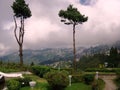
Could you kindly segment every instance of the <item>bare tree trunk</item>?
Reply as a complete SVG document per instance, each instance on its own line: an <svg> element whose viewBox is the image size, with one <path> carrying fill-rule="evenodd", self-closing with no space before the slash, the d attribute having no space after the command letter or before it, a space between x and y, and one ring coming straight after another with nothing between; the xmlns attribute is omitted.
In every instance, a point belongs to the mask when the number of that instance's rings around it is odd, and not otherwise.
<svg viewBox="0 0 120 90"><path fill-rule="evenodd" d="M76 71L77 70L76 61L76 53L75 40L75 24L73 24L73 50L74 58L73 62L74 70Z"/></svg>
<svg viewBox="0 0 120 90"><path fill-rule="evenodd" d="M24 18L22 16L21 19L20 23L21 25L19 29L19 32L17 34L17 26L18 28L15 16L14 17L15 26L14 33L15 37L19 46L19 53L20 61L20 65L23 65L23 45L24 31Z"/></svg>
<svg viewBox="0 0 120 90"><path fill-rule="evenodd" d="M23 65L23 52L22 45L19 45L19 51L20 61L20 65Z"/></svg>

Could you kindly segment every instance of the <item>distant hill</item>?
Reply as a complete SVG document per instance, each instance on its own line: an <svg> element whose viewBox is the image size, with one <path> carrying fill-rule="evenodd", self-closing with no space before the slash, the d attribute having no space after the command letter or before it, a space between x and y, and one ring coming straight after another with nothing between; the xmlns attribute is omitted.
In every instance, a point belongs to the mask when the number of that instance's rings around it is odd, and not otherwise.
<svg viewBox="0 0 120 90"><path fill-rule="evenodd" d="M116 47L119 51L120 49L120 41L117 41L116 43L108 45L101 45L88 48L84 49L82 53L82 55L91 55L99 53L108 53L111 47Z"/></svg>
<svg viewBox="0 0 120 90"><path fill-rule="evenodd" d="M73 49L71 48L44 48L46 49L36 50L25 50L23 51L24 57L24 63L28 63L28 64L32 62L34 62L36 64L50 64L60 61L66 61L73 60ZM111 45L101 45L88 48L80 47L76 48L77 52L77 58L79 58L84 55L90 55L98 53L110 53L108 52L112 46L115 47L117 47L120 51L120 41L118 42L117 42ZM15 53L12 53L8 55L1 57L0 58L2 60L6 62L18 62L19 60L18 52L13 52Z"/></svg>
<svg viewBox="0 0 120 90"><path fill-rule="evenodd" d="M70 48L45 48L47 49L35 50L24 50L23 53L24 57L24 61L25 63L29 63L33 62L37 64L47 64L59 61L61 60L62 61L72 60L73 56L73 52L72 50L74 49ZM2 60L6 62L10 61L11 62L18 62L19 60L18 52L13 52L15 53L12 53L8 55L1 57L1 61ZM77 56L80 56L82 51L83 51L84 48L78 48L77 51L77 53L78 51Z"/></svg>

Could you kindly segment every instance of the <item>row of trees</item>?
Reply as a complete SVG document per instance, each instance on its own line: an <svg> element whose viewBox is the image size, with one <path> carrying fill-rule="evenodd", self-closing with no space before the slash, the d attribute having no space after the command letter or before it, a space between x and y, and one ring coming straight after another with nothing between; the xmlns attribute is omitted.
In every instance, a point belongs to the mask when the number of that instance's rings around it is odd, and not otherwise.
<svg viewBox="0 0 120 90"><path fill-rule="evenodd" d="M120 54L118 49L114 47L113 46L110 50L110 54L109 55L103 54L105 53L101 54L102 53L98 54L95 54L91 56L92 55L88 56L83 56L77 64L78 68L84 69L89 68L98 68L105 67L105 63L107 63L107 67L114 68L120 67Z"/></svg>
<svg viewBox="0 0 120 90"><path fill-rule="evenodd" d="M24 26L24 20L30 17L31 17L31 12L28 6L25 2L24 0L15 0L15 3L14 1L12 6L11 6L14 12L14 19L15 25L14 34L16 39L19 46L19 52L20 60L20 64L23 65L23 49L24 33L25 31ZM62 19L61 22L65 22L63 23L67 25L72 25L73 27L73 47L74 61L73 60L74 66L75 71L76 69L76 54L75 39L75 31L76 25L81 24L84 22L86 22L88 19L89 18L84 16L86 15L82 15L77 9L78 8L74 8L73 5L69 5L67 9L68 10L60 10L59 13L59 17L63 18ZM18 24L16 20L17 18L21 21L19 21L20 23L20 28L18 28Z"/></svg>

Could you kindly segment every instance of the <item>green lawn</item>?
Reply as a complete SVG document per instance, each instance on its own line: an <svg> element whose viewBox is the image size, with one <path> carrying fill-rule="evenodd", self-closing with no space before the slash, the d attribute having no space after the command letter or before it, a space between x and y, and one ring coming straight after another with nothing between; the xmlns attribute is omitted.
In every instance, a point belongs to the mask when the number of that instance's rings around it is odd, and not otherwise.
<svg viewBox="0 0 120 90"><path fill-rule="evenodd" d="M28 86L29 87L24 87L19 90L50 90L50 87L46 80L38 77L39 76L33 75L24 75L25 77L29 77L33 80L37 82L36 86L32 89L32 88ZM81 83L73 83L72 85L65 88L65 90L91 90L91 86Z"/></svg>
<svg viewBox="0 0 120 90"><path fill-rule="evenodd" d="M37 82L36 86L32 89L30 86L21 88L20 90L49 90L49 86L46 80L35 75L31 74L32 75L24 75L24 77L29 77L33 80Z"/></svg>
<svg viewBox="0 0 120 90"><path fill-rule="evenodd" d="M64 89L66 90L91 90L91 86L86 85L82 83L73 83L72 85L67 87L67 88ZM24 87L19 90L51 90L48 88L50 88L48 84L49 83L37 83L37 84L33 89L29 87Z"/></svg>
<svg viewBox="0 0 120 90"><path fill-rule="evenodd" d="M33 89L30 87L24 87L19 90L50 90L48 89L49 87L48 83L38 83L38 81L36 85Z"/></svg>
<svg viewBox="0 0 120 90"><path fill-rule="evenodd" d="M64 89L66 90L91 90L91 86L87 85L83 83L73 83L72 85L67 87L67 88Z"/></svg>

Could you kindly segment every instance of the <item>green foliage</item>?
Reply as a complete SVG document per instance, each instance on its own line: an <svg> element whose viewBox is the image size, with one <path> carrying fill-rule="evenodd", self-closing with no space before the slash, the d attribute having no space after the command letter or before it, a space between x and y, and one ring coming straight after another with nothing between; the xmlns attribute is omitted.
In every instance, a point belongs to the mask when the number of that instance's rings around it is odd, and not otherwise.
<svg viewBox="0 0 120 90"><path fill-rule="evenodd" d="M67 9L68 10L60 10L59 15L61 17L69 20L71 24L75 23L77 26L77 24L81 24L83 22L87 21L88 17L85 17L85 15L83 15L76 9L78 8L73 8L73 5L69 5Z"/></svg>
<svg viewBox="0 0 120 90"><path fill-rule="evenodd" d="M85 74L83 77L85 83L89 85L94 81L94 75L92 74Z"/></svg>
<svg viewBox="0 0 120 90"><path fill-rule="evenodd" d="M117 78L115 80L116 85L118 86L118 90L120 90L120 72L117 72Z"/></svg>
<svg viewBox="0 0 120 90"><path fill-rule="evenodd" d="M109 57L103 54L93 54L95 55L87 56L83 56L81 57L79 62L78 63L78 68L83 69L83 70L87 68L98 68L101 64L103 66L104 65L104 61L105 63L108 58Z"/></svg>
<svg viewBox="0 0 120 90"><path fill-rule="evenodd" d="M65 88L65 90L91 90L91 86L89 85L87 85L83 83L73 83L72 85Z"/></svg>
<svg viewBox="0 0 120 90"><path fill-rule="evenodd" d="M32 66L31 68L33 73L39 76L39 77L43 77L44 74L50 71L50 68L46 66Z"/></svg>
<svg viewBox="0 0 120 90"><path fill-rule="evenodd" d="M9 72L13 72L26 71L28 68L29 67L25 65L21 66L21 65L17 63L14 63L10 62L12 63L6 62L8 63L4 63L0 64L0 71L3 72L8 73Z"/></svg>
<svg viewBox="0 0 120 90"><path fill-rule="evenodd" d="M47 84L49 83L43 83L37 82L37 83L33 89L34 90L51 90L49 85ZM32 90L30 86L26 86L28 87L23 87L19 90Z"/></svg>
<svg viewBox="0 0 120 90"><path fill-rule="evenodd" d="M118 49L116 47L112 47L110 50L110 55L107 62L109 63L114 67L119 67L120 63L120 54L118 54ZM110 66L110 65L109 64L109 66Z"/></svg>
<svg viewBox="0 0 120 90"><path fill-rule="evenodd" d="M31 12L28 6L25 2L24 0L15 0L15 3L14 1L12 6L11 6L13 10L16 17L20 17L27 18L31 16Z"/></svg>
<svg viewBox="0 0 120 90"><path fill-rule="evenodd" d="M114 56L118 55L118 53L117 48L112 47L110 50L110 56Z"/></svg>
<svg viewBox="0 0 120 90"><path fill-rule="evenodd" d="M15 79L11 79L7 81L7 86L8 90L20 90L21 86L20 88L20 84L19 81L13 80Z"/></svg>
<svg viewBox="0 0 120 90"><path fill-rule="evenodd" d="M101 79L97 79L99 80L94 80L94 82L92 84L92 90L103 90L105 86L105 82Z"/></svg>
<svg viewBox="0 0 120 90"><path fill-rule="evenodd" d="M29 82L32 81L29 77L24 77L26 78L20 78L14 79L19 82L21 87L29 86Z"/></svg>
<svg viewBox="0 0 120 90"><path fill-rule="evenodd" d="M83 75L81 74L75 74L73 75L72 76L72 83L76 83L83 82Z"/></svg>
<svg viewBox="0 0 120 90"><path fill-rule="evenodd" d="M49 73L45 74L44 78L45 77L48 82L51 87L52 85L52 90L63 90L63 88L65 88L68 84L69 83L68 80L68 72L64 71L50 71L52 72L47 72Z"/></svg>
<svg viewBox="0 0 120 90"><path fill-rule="evenodd" d="M31 62L30 66L34 66L34 62Z"/></svg>
<svg viewBox="0 0 120 90"><path fill-rule="evenodd" d="M91 68L105 68L105 62L109 63L108 64L107 68L119 68L120 66L120 54L118 54L118 52L117 48L113 48L113 46L110 50L110 55L103 53L96 54L84 56L81 57L79 62L78 63L78 68L82 69Z"/></svg>
<svg viewBox="0 0 120 90"><path fill-rule="evenodd" d="M88 68L84 71L91 72L97 72L95 71L102 72L114 72L115 73L120 72L120 68Z"/></svg>

